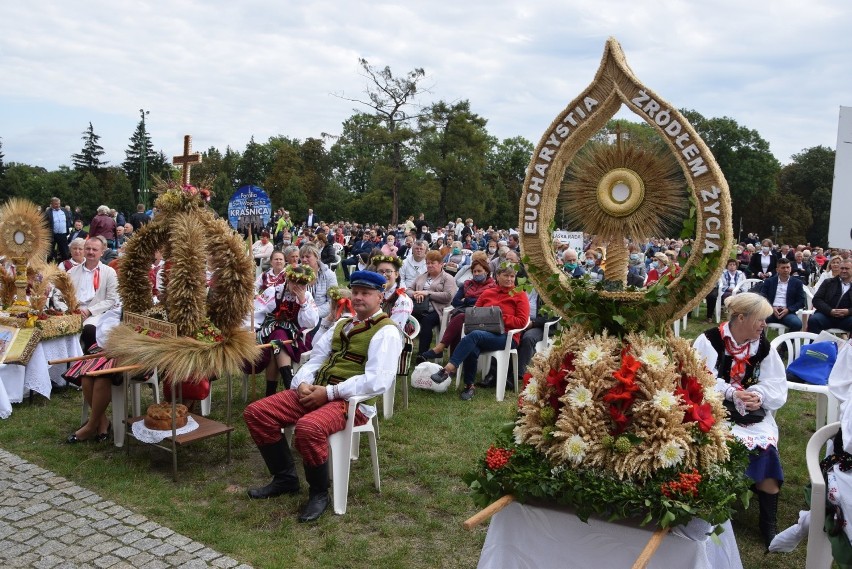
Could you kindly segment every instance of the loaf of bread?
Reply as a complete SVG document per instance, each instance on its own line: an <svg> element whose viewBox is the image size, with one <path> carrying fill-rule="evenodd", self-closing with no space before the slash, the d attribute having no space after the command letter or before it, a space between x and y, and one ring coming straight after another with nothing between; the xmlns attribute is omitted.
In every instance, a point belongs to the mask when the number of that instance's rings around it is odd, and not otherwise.
<svg viewBox="0 0 852 569"><path fill-rule="evenodd" d="M144 418L144 426L153 430L172 430L172 405L168 403L150 405ZM187 423L188 417L188 410L186 406L178 403L175 408L175 427L178 428L184 427Z"/></svg>

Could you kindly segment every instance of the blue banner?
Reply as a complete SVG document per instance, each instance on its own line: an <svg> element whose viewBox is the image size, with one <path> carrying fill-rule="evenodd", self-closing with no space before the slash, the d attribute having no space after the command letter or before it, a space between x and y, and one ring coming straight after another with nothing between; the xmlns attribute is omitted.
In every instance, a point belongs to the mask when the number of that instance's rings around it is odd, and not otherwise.
<svg viewBox="0 0 852 569"><path fill-rule="evenodd" d="M272 208L271 200L261 187L250 185L246 185L237 189L230 199L228 206L228 219L231 226L238 231L246 230L251 226L253 234L257 236L260 229L264 227L271 220Z"/></svg>

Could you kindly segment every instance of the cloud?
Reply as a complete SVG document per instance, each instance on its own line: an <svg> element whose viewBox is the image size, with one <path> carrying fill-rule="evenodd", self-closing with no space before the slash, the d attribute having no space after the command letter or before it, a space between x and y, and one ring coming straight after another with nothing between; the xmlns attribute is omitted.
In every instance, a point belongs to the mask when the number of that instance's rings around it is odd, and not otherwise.
<svg viewBox="0 0 852 569"><path fill-rule="evenodd" d="M810 1L806 8L791 0L749 2L718 0L699 4L685 0L538 3L435 0L431 2L225 2L220 0L122 3L99 1L64 3L35 0L5 6L0 29L0 132L6 159L56 168L81 148L80 134L91 120L112 163L120 163L142 107L151 111L147 123L156 147L171 155L179 153L183 134L193 133L195 148L242 148L252 135L260 141L279 134L302 139L336 132L357 105L333 95L362 96L366 84L357 64L359 56L380 67L389 65L397 76L422 66L428 72L420 102L469 100L473 110L488 120L488 130L500 139L520 135L536 142L555 115L593 79L607 36L617 36L636 75L674 106L696 109L706 117L729 116L764 136L781 162L807 146L836 144L838 106L851 105L852 79L847 71L851 48L846 36L852 19L849 4L841 0Z"/></svg>

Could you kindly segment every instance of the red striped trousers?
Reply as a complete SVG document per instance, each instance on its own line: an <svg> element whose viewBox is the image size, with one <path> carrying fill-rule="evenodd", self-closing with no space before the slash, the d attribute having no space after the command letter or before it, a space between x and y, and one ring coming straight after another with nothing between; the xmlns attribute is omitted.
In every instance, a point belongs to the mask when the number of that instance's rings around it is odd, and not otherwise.
<svg viewBox="0 0 852 569"><path fill-rule="evenodd" d="M340 400L331 401L316 410L309 410L300 404L298 393L294 390L286 390L251 403L244 411L244 420L252 438L258 446L276 443L282 438L281 429L286 426L295 424L294 437L294 447L302 457L304 463L309 466L317 466L328 461L328 436L345 428L348 402ZM356 410L355 425L365 424L368 419L361 411Z"/></svg>

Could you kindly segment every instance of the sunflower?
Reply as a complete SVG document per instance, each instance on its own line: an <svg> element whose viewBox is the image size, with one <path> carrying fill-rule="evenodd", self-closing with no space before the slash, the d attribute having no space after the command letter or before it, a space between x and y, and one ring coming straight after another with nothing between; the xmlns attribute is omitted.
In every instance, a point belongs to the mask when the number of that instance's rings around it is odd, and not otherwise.
<svg viewBox="0 0 852 569"><path fill-rule="evenodd" d="M607 280L626 282L627 271L627 253L623 238L639 239L666 234L674 227L678 227L688 210L687 184L677 162L666 150L623 143L619 134L615 144L591 142L582 149L567 169L559 198L568 226L596 236L607 244Z"/></svg>

